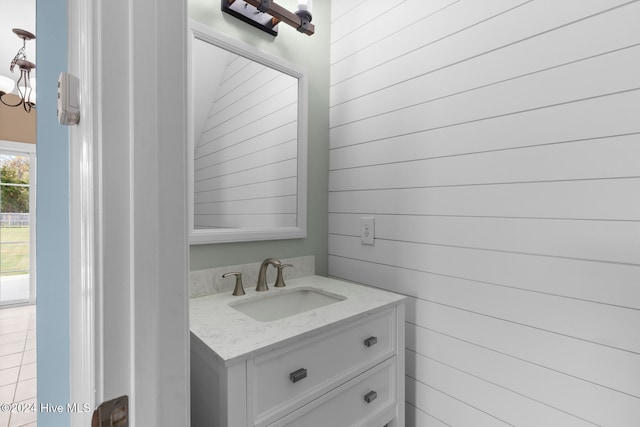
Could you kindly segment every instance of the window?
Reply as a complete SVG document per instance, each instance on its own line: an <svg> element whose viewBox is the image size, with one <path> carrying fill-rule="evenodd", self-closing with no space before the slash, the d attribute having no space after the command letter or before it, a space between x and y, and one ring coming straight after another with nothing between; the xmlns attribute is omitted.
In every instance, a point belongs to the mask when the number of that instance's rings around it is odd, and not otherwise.
<svg viewBox="0 0 640 427"><path fill-rule="evenodd" d="M35 250L35 193L34 189L35 171L35 146L31 144L16 143L0 141L0 305L4 305L35 302L34 260Z"/></svg>

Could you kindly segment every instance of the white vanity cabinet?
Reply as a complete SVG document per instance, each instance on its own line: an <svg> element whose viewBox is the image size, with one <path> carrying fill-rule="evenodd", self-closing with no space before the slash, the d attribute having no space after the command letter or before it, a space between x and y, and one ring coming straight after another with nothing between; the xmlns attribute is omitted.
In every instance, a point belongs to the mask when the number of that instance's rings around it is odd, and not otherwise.
<svg viewBox="0 0 640 427"><path fill-rule="evenodd" d="M226 318L235 314L227 308L234 299L227 296L192 302L191 366L191 385L192 427L302 427L329 426L404 427L404 297L375 289L326 278L314 279L313 286L347 296L345 301L307 313L272 322L256 322L246 317ZM208 310L218 316L217 320L207 315Z"/></svg>

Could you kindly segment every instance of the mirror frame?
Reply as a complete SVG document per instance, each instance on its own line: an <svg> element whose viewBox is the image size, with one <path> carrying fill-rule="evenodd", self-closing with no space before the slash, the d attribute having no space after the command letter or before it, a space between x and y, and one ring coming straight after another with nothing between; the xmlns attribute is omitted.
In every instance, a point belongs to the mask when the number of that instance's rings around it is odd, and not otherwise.
<svg viewBox="0 0 640 427"><path fill-rule="evenodd" d="M187 161L188 181L188 232L190 245L288 239L305 238L307 234L307 172L308 116L308 77L306 69L260 50L239 40L234 39L199 22L189 19L187 79L188 127ZM193 75L193 43L196 38L294 77L298 80L297 177L297 200L296 227L270 227L199 229L194 229L194 149L195 145L194 124L194 97L192 97L194 80Z"/></svg>

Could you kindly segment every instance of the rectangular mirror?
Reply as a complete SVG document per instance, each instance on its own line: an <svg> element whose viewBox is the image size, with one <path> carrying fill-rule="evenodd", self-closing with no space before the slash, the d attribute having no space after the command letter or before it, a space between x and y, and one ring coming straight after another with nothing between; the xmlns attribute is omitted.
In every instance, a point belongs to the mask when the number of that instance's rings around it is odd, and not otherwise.
<svg viewBox="0 0 640 427"><path fill-rule="evenodd" d="M306 237L307 147L307 95L308 87L306 71L302 68L233 39L190 19L189 56L189 156L189 221L190 243L195 244L298 238Z"/></svg>

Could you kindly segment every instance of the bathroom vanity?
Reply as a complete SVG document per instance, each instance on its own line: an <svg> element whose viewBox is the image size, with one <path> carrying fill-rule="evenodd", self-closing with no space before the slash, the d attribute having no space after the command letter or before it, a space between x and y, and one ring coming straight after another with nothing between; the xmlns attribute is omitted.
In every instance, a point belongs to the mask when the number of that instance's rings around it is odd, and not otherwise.
<svg viewBox="0 0 640 427"><path fill-rule="evenodd" d="M404 296L317 275L289 280L286 287L257 293L249 283L245 283L246 295L234 297L228 292L191 299L191 380L192 426L238 427L315 426L404 426Z"/></svg>

